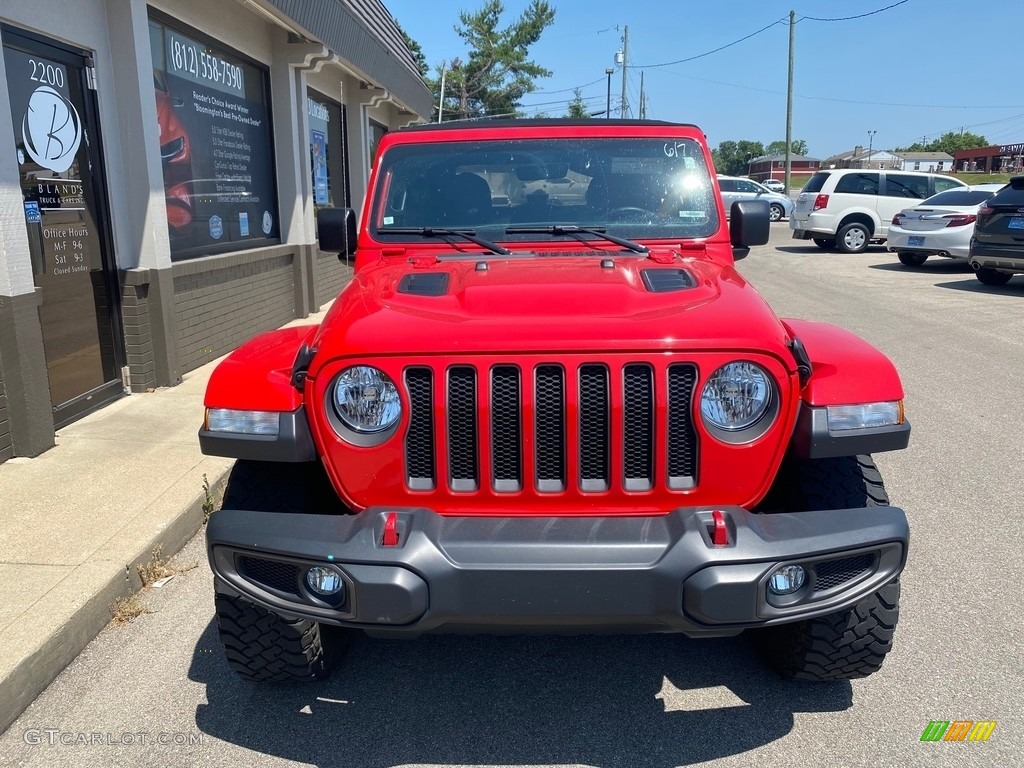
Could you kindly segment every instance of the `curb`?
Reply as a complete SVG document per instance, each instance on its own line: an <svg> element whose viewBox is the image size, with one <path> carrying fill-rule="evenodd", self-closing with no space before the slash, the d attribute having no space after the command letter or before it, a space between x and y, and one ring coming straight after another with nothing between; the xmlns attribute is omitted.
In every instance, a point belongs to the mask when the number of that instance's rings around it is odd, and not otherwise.
<svg viewBox="0 0 1024 768"><path fill-rule="evenodd" d="M112 620L111 607L120 598L125 598L141 589L142 585L136 566L149 561L155 548L160 547L162 554L169 557L181 550L204 525L207 495L204 491L168 520L141 551L133 554L122 567L111 565L109 575L104 574L90 596L75 595L80 603L65 621L44 637L12 668L0 672L0 733L5 732L25 710ZM231 464L222 470L207 474L211 497L215 495L226 483ZM52 591L58 591L66 585L62 583Z"/></svg>

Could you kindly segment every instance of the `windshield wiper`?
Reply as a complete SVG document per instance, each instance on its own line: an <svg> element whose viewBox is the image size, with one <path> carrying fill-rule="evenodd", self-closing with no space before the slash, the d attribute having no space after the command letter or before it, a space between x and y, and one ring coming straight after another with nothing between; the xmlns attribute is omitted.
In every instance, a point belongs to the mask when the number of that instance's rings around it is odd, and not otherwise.
<svg viewBox="0 0 1024 768"><path fill-rule="evenodd" d="M495 254L504 255L510 255L511 251L498 244L477 236L473 229L453 229L429 227L383 227L378 229L379 234L413 234L428 237L439 237L454 247L458 247L453 237L458 236L483 247Z"/></svg>
<svg viewBox="0 0 1024 768"><path fill-rule="evenodd" d="M583 235L590 235L614 243L637 253L647 253L649 249L645 246L630 240L607 234L604 227L582 227L575 225L552 225L541 227L509 227L505 229L505 234L536 234L569 235L582 242L588 242L588 238Z"/></svg>

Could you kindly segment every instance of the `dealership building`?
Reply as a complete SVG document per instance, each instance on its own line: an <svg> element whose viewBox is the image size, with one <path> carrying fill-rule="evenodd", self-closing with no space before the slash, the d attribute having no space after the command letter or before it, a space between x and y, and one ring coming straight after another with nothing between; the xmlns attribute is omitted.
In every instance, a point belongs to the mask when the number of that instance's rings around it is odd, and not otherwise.
<svg viewBox="0 0 1024 768"><path fill-rule="evenodd" d="M179 384L186 373L226 353L251 336L308 315L333 298L351 275L348 265L318 250L314 212L323 206L361 206L375 146L384 132L429 119L433 101L398 27L380 0L53 0L5 0L0 6L0 144L8 149L0 152L0 462L14 456L36 456L54 444L55 430L125 394Z"/></svg>

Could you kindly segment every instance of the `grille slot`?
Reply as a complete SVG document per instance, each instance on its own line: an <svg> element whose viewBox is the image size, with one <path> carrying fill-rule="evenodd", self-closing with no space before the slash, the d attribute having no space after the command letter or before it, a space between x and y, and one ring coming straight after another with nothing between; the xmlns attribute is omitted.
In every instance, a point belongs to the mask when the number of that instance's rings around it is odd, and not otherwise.
<svg viewBox="0 0 1024 768"><path fill-rule="evenodd" d="M815 577L814 592L821 592L832 589L861 576L871 568L874 563L875 557L871 552L843 559L822 562L814 565Z"/></svg>
<svg viewBox="0 0 1024 768"><path fill-rule="evenodd" d="M293 595L298 595L298 567L290 563L247 556L242 556L239 561L240 570L246 578L262 586L281 592Z"/></svg>
<svg viewBox="0 0 1024 768"><path fill-rule="evenodd" d="M624 427L623 458L625 489L632 491L645 491L653 488L654 480L654 390L653 373L649 365L627 365L623 372L623 405Z"/></svg>
<svg viewBox="0 0 1024 768"><path fill-rule="evenodd" d="M673 364L668 368L668 414L667 418L668 460L668 487L674 490L695 488L697 467L697 438L692 420L692 401L697 375L696 367L689 364Z"/></svg>
<svg viewBox="0 0 1024 768"><path fill-rule="evenodd" d="M448 450L450 487L454 491L477 491L479 486L478 477L476 371L467 365L449 368L447 401L448 411Z"/></svg>
<svg viewBox="0 0 1024 768"><path fill-rule="evenodd" d="M542 492L557 492L565 489L565 414L564 410L565 396L564 374L561 366L543 365L535 369L535 429L537 449L536 464L536 479L537 489Z"/></svg>
<svg viewBox="0 0 1024 768"><path fill-rule="evenodd" d="M514 492L522 489L522 473L521 386L519 370L513 366L496 366L491 373L491 446L494 490L500 492Z"/></svg>
<svg viewBox="0 0 1024 768"><path fill-rule="evenodd" d="M410 423L405 442L405 454L407 481L408 487L412 490L433 490L435 486L436 471L434 447L434 427L432 411L433 395L433 374L429 368L416 367L405 370L405 380L410 402Z"/></svg>
<svg viewBox="0 0 1024 768"><path fill-rule="evenodd" d="M610 486L610 405L608 372L604 365L584 365L579 370L579 440L580 486L583 491L607 491Z"/></svg>

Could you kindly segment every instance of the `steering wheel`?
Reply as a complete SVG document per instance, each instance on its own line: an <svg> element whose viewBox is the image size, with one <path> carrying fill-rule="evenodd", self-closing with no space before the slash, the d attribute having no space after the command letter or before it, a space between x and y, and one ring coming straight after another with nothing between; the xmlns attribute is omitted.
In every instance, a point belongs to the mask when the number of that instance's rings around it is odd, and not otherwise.
<svg viewBox="0 0 1024 768"><path fill-rule="evenodd" d="M653 219L658 218L658 214L653 211L639 207L629 206L611 208L608 213L610 217L617 219Z"/></svg>

